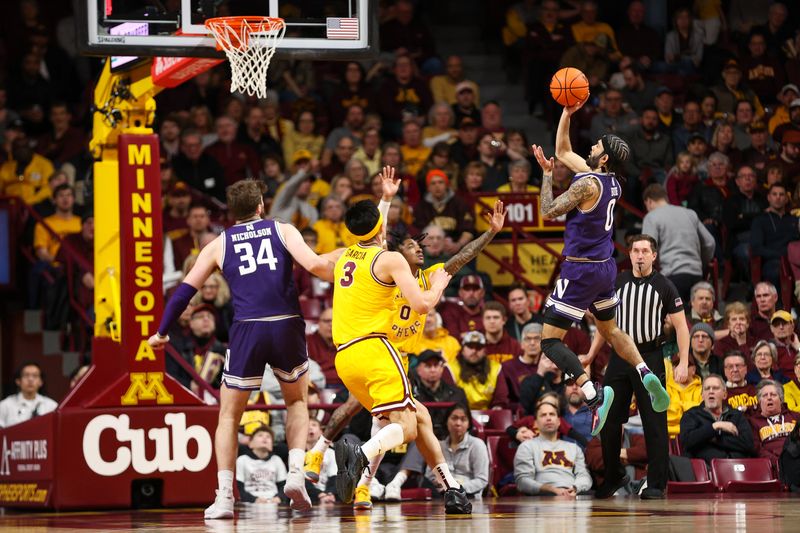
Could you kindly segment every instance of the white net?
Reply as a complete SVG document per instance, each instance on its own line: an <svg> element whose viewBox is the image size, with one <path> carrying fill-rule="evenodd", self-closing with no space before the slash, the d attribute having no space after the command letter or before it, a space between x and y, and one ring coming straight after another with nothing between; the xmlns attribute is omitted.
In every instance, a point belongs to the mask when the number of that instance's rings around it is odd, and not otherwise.
<svg viewBox="0 0 800 533"><path fill-rule="evenodd" d="M237 91L260 98L266 98L267 90L267 71L272 57L285 32L285 25L282 19L263 17L240 17L226 18L211 18L204 24L213 34L220 48L224 50L229 61L232 73L231 92Z"/></svg>

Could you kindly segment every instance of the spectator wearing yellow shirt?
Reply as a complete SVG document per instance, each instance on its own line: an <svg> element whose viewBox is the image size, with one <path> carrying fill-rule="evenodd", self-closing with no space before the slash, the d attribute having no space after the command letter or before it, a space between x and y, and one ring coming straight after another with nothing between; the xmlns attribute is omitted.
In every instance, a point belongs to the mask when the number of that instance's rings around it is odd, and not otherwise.
<svg viewBox="0 0 800 533"><path fill-rule="evenodd" d="M461 57L454 55L450 55L447 59L445 74L434 76L431 78L430 85L431 92L435 103L446 103L452 106L456 101L456 90L458 86L465 81L463 69L463 65ZM479 100L479 95L477 87L473 82L468 82L475 85L475 98L476 104Z"/></svg>
<svg viewBox="0 0 800 533"><path fill-rule="evenodd" d="M55 259L61 244L61 239L70 234L80 233L82 228L81 218L73 213L73 209L75 198L73 188L68 184L62 184L57 187L53 193L53 199L55 206L55 213L43 219L44 225L40 223L35 224L33 245L35 255L38 260L33 266L30 272L28 299L28 305L31 310L39 307L39 297L43 272L56 266Z"/></svg>
<svg viewBox="0 0 800 533"><path fill-rule="evenodd" d="M531 166L529 161L525 159L522 159L511 162L508 167L509 169L509 182L498 187L497 193L536 193L540 190L537 186L528 184L531 172Z"/></svg>
<svg viewBox="0 0 800 533"><path fill-rule="evenodd" d="M347 229L343 221L345 210L345 205L343 201L335 196L327 196L321 202L321 218L314 223L312 227L317 233L317 245L316 249L317 253L327 253L342 247L348 247L358 242L358 238Z"/></svg>
<svg viewBox="0 0 800 533"><path fill-rule="evenodd" d="M478 331L471 331L464 334L461 351L455 359L449 365L458 386L464 390L471 410L481 410L489 408L496 388L498 376L502 365L496 361L488 360L486 352L486 340L484 334Z"/></svg>
<svg viewBox="0 0 800 533"><path fill-rule="evenodd" d="M406 172L414 176L418 174L428 157L431 149L422 144L422 129L420 125L413 121L408 121L403 125L401 151L406 167Z"/></svg>
<svg viewBox="0 0 800 533"><path fill-rule="evenodd" d="M11 150L11 159L0 165L0 184L2 184L4 194L18 197L28 205L34 205L49 197L52 193L46 181L54 172L53 164L46 158L34 152L26 136L22 135L12 141Z"/></svg>
<svg viewBox="0 0 800 533"><path fill-rule="evenodd" d="M443 327L442 319L438 312L429 312L426 318L422 337L417 341L416 350L420 353L426 350L430 350L442 353L445 358L446 362L451 363L456 359L461 348L458 340L454 337L450 335L448 330Z"/></svg>
<svg viewBox="0 0 800 533"><path fill-rule="evenodd" d="M667 412L668 433L670 438L678 437L680 430L680 422L683 415L689 409L698 405L702 402L702 380L696 373L696 362L693 355L689 352L688 361L688 376L689 380L687 384L680 384L674 380L673 366L679 362L679 356L675 353L671 363L665 360L666 388L670 398L670 403Z"/></svg>
<svg viewBox="0 0 800 533"><path fill-rule="evenodd" d="M580 12L580 21L572 25L572 31L574 39L578 43L593 42L599 33L605 35L608 39L608 57L613 61L619 61L622 57L617 44L614 31L606 22L597 21L598 8L596 2L588 0L581 3Z"/></svg>
<svg viewBox="0 0 800 533"><path fill-rule="evenodd" d="M323 136L315 133L316 128L314 114L310 111L302 111L297 116L294 130L288 131L282 140L282 145L284 157L286 161L292 161L292 157L297 151L304 150L310 153L312 159L320 159L325 140Z"/></svg>

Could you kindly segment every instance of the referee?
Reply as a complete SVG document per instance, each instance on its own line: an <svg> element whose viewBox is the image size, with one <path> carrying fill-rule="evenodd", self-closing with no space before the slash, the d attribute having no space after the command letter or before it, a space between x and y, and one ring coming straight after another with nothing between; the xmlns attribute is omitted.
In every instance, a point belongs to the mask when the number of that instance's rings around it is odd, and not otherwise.
<svg viewBox="0 0 800 533"><path fill-rule="evenodd" d="M616 316L618 326L631 337L649 368L665 383L665 368L662 347L665 320L668 316L677 334L680 362L675 369L675 381L686 382L689 345L689 333L682 302L676 287L664 276L652 268L657 256L657 242L649 235L640 234L629 238L630 251L629 256L634 270L620 273L616 281L617 294L620 301ZM632 394L636 394L636 401L643 425L648 461L647 487L641 494L642 499L662 499L666 488L668 467L668 437L666 412L655 412L637 371L613 351L605 374L604 385L612 387L615 393L615 399L600 435L605 472L604 482L595 493L596 498L608 498L630 481L622 464L622 425L627 421ZM590 362L605 341L597 332L587 358Z"/></svg>

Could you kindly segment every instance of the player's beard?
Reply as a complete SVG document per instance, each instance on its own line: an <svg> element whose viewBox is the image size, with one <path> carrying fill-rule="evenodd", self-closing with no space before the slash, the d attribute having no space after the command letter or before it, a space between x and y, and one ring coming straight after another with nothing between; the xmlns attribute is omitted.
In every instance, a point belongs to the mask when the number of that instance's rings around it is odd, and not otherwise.
<svg viewBox="0 0 800 533"><path fill-rule="evenodd" d="M602 153L596 156L589 155L585 160L586 164L592 170L600 168L600 160L603 155Z"/></svg>

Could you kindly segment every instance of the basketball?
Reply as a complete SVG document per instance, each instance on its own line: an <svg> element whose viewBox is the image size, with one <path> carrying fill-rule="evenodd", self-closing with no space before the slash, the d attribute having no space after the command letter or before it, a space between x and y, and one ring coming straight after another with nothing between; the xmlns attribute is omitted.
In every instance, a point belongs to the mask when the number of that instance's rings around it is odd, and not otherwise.
<svg viewBox="0 0 800 533"><path fill-rule="evenodd" d="M561 106L571 106L583 101L589 96L589 85L588 80L581 70L571 67L566 67L557 71L553 76L550 83L550 90L553 97Z"/></svg>

